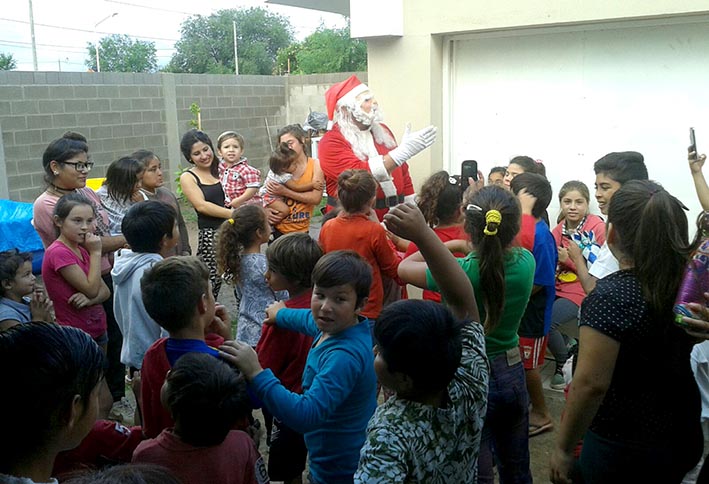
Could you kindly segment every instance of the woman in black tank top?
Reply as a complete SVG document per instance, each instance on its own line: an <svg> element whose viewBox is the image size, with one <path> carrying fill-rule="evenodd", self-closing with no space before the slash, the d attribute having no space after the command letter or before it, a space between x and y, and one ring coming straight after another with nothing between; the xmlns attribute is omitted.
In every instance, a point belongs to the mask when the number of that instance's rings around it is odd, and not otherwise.
<svg viewBox="0 0 709 484"><path fill-rule="evenodd" d="M194 166L180 175L180 181L183 192L197 213L199 230L197 256L203 260L209 269L214 296L218 296L221 284L221 278L217 275L216 253L214 238L217 230L223 222L231 217L231 210L225 207L223 190L218 177L218 159L215 155L211 140L204 132L193 129L183 135L180 146L184 157Z"/></svg>

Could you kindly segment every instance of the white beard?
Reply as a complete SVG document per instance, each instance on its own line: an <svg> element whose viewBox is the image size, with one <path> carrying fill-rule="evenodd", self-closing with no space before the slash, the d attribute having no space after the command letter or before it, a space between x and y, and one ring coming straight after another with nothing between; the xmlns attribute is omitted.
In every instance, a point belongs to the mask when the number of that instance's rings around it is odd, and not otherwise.
<svg viewBox="0 0 709 484"><path fill-rule="evenodd" d="M354 111L360 111L355 115L351 107L345 107L337 110L335 114L335 121L339 126L341 132L344 137L351 145L354 153L359 159L366 160L371 157L379 156L375 146L375 142L390 148L396 147L396 143L389 131L382 126L381 123L383 117L380 109L373 109L371 113L365 113L358 108ZM357 121L369 128L363 130L354 122ZM369 119L369 124L363 121Z"/></svg>

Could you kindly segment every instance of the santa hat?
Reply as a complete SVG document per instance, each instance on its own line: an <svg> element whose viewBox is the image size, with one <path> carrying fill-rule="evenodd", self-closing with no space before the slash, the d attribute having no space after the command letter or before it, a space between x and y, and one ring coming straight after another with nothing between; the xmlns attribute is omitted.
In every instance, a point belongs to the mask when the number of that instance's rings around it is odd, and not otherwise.
<svg viewBox="0 0 709 484"><path fill-rule="evenodd" d="M334 113L338 104L346 104L354 101L359 94L369 90L368 86L360 81L354 74L346 80L332 86L325 92L325 97L327 109L328 119L333 120L334 118Z"/></svg>

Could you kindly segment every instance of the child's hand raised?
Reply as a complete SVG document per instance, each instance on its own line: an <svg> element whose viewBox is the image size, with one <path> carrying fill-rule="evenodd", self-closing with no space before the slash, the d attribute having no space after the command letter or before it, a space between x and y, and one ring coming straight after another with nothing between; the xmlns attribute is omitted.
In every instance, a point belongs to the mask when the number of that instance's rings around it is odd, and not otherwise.
<svg viewBox="0 0 709 484"><path fill-rule="evenodd" d="M259 363L257 355L253 348L247 344L237 341L226 341L223 345L219 347L219 353L221 358L228 363L238 368L249 382L264 370Z"/></svg>
<svg viewBox="0 0 709 484"><path fill-rule="evenodd" d="M85 236L84 242L83 244L87 251L94 253L98 252L100 255L102 246L100 237L96 235L88 232Z"/></svg>
<svg viewBox="0 0 709 484"><path fill-rule="evenodd" d="M42 289L35 289L30 300L30 311L32 320L48 322L54 322L53 309L53 303L46 295Z"/></svg>
<svg viewBox="0 0 709 484"><path fill-rule="evenodd" d="M702 169L706 159L706 154L703 154L697 157L697 153L691 150L688 155L689 166L692 173L699 173Z"/></svg>
<svg viewBox="0 0 709 484"><path fill-rule="evenodd" d="M419 238L421 234L425 232L428 227L421 211L413 204L404 203L398 205L392 209L388 213L384 215L384 221L389 231L402 238L416 242Z"/></svg>
<svg viewBox="0 0 709 484"><path fill-rule="evenodd" d="M276 323L276 316L279 310L287 307L283 301L276 301L268 306L265 311L266 313L266 317L263 322L263 324L268 324L272 325Z"/></svg>

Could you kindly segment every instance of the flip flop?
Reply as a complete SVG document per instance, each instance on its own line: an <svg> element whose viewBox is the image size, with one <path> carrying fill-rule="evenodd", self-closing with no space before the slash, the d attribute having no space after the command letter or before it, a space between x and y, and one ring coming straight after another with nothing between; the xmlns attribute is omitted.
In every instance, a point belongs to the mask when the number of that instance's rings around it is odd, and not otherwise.
<svg viewBox="0 0 709 484"><path fill-rule="evenodd" d="M533 437L552 430L554 426L552 421L542 425L538 425L530 424L529 427L529 437Z"/></svg>

